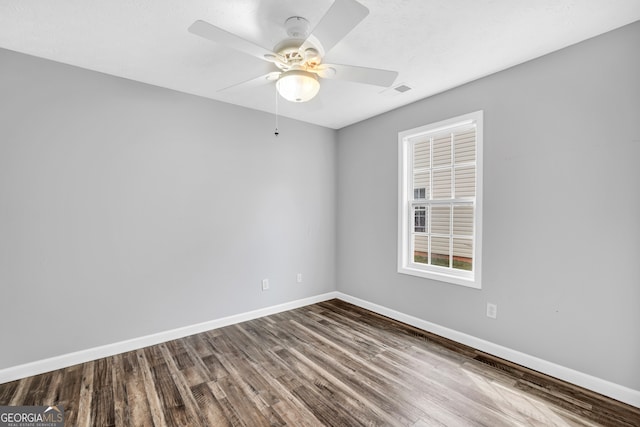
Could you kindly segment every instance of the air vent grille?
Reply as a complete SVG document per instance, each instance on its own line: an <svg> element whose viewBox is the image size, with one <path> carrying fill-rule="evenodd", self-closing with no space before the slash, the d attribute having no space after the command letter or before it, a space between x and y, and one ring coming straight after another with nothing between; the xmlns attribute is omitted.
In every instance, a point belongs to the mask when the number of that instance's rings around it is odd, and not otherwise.
<svg viewBox="0 0 640 427"><path fill-rule="evenodd" d="M402 84L395 87L394 88L395 91L402 93L406 92L412 89L408 86L404 84Z"/></svg>

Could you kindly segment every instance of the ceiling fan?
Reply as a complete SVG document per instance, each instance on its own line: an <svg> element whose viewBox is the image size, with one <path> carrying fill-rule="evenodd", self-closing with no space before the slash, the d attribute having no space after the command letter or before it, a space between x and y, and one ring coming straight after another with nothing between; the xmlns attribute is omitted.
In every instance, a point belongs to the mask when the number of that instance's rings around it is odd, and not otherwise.
<svg viewBox="0 0 640 427"><path fill-rule="evenodd" d="M188 28L189 32L207 39L272 63L274 67L273 71L250 80L233 86L268 83L275 81L278 93L284 98L293 102L305 102L311 100L318 92L320 88L319 78L342 80L387 87L393 83L399 73L392 71L348 65L322 63L323 57L359 23L368 15L369 11L366 7L354 0L336 0L310 33L310 22L302 16L291 16L285 21L284 26L288 36L270 50L199 19Z"/></svg>

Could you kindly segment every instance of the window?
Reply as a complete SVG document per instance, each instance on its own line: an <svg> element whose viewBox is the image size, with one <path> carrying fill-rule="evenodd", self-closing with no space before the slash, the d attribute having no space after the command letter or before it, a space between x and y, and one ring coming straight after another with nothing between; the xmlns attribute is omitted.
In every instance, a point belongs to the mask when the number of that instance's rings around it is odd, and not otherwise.
<svg viewBox="0 0 640 427"><path fill-rule="evenodd" d="M399 187L398 272L476 288L480 288L481 255L482 171L482 111L472 113L399 133Z"/></svg>

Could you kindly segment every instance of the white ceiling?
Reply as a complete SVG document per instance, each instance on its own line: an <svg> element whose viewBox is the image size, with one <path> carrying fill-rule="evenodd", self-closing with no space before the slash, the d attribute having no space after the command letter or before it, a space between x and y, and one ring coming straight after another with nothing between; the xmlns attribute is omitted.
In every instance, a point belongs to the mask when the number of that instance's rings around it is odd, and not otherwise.
<svg viewBox="0 0 640 427"><path fill-rule="evenodd" d="M394 86L404 83L413 89L404 93L369 85L323 79L319 95L309 103L299 104L279 100L279 113L285 116L337 129L603 33L640 19L640 0L359 0L371 13L326 55L325 62L397 70L399 74ZM262 74L266 62L215 44L188 32L187 28L197 19L204 20L270 49L285 36L283 22L290 16L304 16L315 26L334 0L3 0L0 4L0 47L138 81L268 112L275 112L275 83L256 88L217 92L223 88Z"/></svg>

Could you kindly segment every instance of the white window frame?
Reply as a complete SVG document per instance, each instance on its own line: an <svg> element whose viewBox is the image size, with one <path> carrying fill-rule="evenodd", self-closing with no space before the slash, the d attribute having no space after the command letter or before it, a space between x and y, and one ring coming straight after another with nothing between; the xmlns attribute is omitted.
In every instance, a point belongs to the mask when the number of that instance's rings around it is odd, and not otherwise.
<svg viewBox="0 0 640 427"><path fill-rule="evenodd" d="M482 174L483 163L482 158L483 148L483 110L477 111L398 133L399 163L398 242L398 273L406 274L474 288L481 289L482 246ZM413 191L412 187L413 175L410 142L412 138L423 135L433 134L471 124L475 125L476 131L476 193L475 198L463 200L467 203L474 205L473 246L472 271L419 263L414 263L411 237L414 218L412 212L416 203L413 199ZM427 202L429 206L434 206L440 203L458 202L457 198Z"/></svg>

